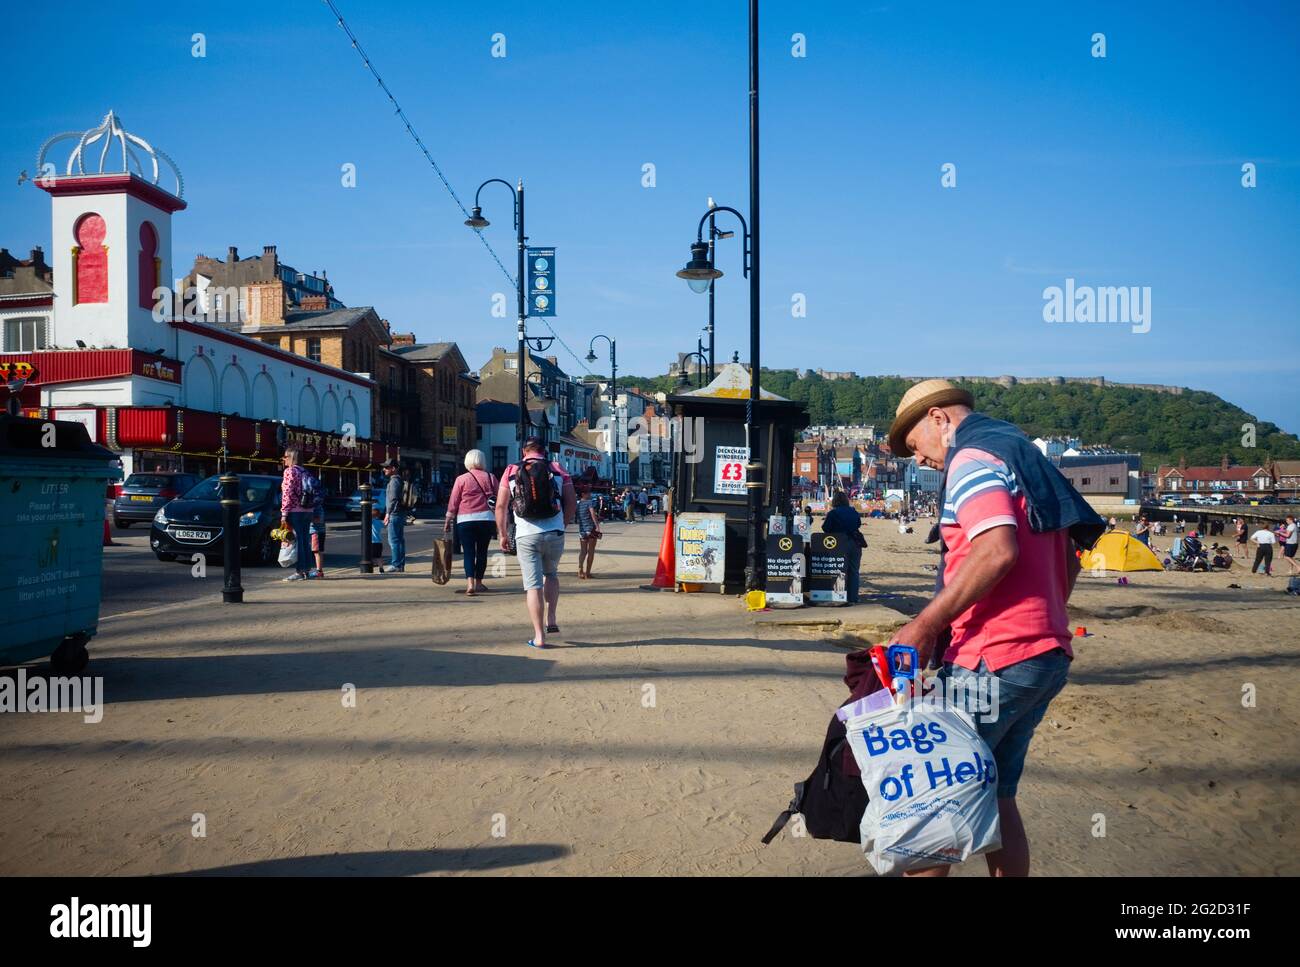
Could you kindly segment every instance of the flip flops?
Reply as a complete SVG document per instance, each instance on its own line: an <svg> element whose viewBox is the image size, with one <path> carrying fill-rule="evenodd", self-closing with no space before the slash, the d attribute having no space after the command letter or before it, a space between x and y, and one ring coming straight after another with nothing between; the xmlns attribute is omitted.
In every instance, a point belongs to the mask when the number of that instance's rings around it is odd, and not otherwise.
<svg viewBox="0 0 1300 967"><path fill-rule="evenodd" d="M546 633L551 634L559 634L560 632L558 625L548 625L546 629Z"/></svg>
<svg viewBox="0 0 1300 967"><path fill-rule="evenodd" d="M550 647L545 644L540 645L536 643L534 639L530 639L526 642L528 646L534 648L543 649Z"/></svg>

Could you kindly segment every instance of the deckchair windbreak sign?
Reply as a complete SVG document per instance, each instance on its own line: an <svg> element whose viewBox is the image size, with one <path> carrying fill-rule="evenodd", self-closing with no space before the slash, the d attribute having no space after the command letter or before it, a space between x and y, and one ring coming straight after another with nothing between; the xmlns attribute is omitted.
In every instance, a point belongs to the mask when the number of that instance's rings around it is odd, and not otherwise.
<svg viewBox="0 0 1300 967"><path fill-rule="evenodd" d="M714 489L715 494L743 496L746 494L746 465L749 460L749 449L745 447L717 446L716 451Z"/></svg>

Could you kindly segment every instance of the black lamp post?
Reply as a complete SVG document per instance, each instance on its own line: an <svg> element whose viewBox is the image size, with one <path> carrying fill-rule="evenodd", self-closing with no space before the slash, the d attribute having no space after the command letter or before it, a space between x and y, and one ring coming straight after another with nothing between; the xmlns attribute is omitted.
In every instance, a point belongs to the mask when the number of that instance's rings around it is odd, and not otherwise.
<svg viewBox="0 0 1300 967"><path fill-rule="evenodd" d="M708 337L708 381L711 382L715 376L715 301L714 280L710 280L708 289L709 301L707 333ZM734 232L716 229L715 218L711 216L709 220L709 263L712 268L715 264L715 240L733 237ZM711 208L715 206L711 197L709 203Z"/></svg>
<svg viewBox="0 0 1300 967"><path fill-rule="evenodd" d="M746 480L748 492L748 530L747 589L765 588L766 552L759 537L762 532L761 517L762 464L759 459L759 437L756 428L760 399L760 212L758 0L749 0L749 202L750 220L745 232L746 273L750 284L750 392L746 410L746 434L751 453ZM721 273L713 265L708 245L702 242L703 218L689 264L678 276L688 281L694 291L703 293ZM709 219L715 212L729 210L745 221L734 209L713 208L704 216Z"/></svg>
<svg viewBox="0 0 1300 967"><path fill-rule="evenodd" d="M693 359L699 359L696 377L697 388L702 388L704 384L704 376L708 361L703 351L703 344L697 336L697 352L683 354L680 369L678 375L678 382L680 386L687 386L690 380L687 370L687 361Z"/></svg>
<svg viewBox="0 0 1300 967"><path fill-rule="evenodd" d="M526 278L525 271L526 239L524 221L524 187L520 178L517 188L502 179L494 178L483 182L477 190L471 216L464 224L480 233L491 224L483 215L479 202L482 189L492 183L500 183L512 192L514 203L514 222L517 239L517 257L516 286L518 319L517 324L518 347L517 352L519 415L518 432L522 456L522 443L528 436L529 418L526 394L526 347L533 346L540 352L549 347L552 338L536 337L530 340L526 333Z"/></svg>
<svg viewBox="0 0 1300 967"><path fill-rule="evenodd" d="M612 421L611 425L610 448L612 463L611 470L614 478L613 483L617 483L618 453L622 451L618 444L618 422L616 390L617 380L616 341L603 334L598 334L592 338L589 344L589 352L586 357L587 363L594 363L597 359L594 350L594 344L597 339L604 339L609 343L610 353L610 409Z"/></svg>
<svg viewBox="0 0 1300 967"><path fill-rule="evenodd" d="M712 223L718 213L730 212L738 218L742 227L742 272L749 279L751 380L750 393L746 408L746 443L751 454L745 471L748 503L746 590L760 589L765 586L766 552L760 537L762 533L761 516L762 464L760 460L760 438L757 427L758 404L760 392L759 369L759 337L760 313L757 236L740 212L727 206L713 206L701 217L697 230L697 241L691 245L691 258L677 276L685 280L693 291L703 294L710 291L714 281L724 275L713 262L708 244L702 240L705 221ZM751 207L757 203L756 182L756 52L751 36ZM751 31L756 30L756 0L751 5Z"/></svg>

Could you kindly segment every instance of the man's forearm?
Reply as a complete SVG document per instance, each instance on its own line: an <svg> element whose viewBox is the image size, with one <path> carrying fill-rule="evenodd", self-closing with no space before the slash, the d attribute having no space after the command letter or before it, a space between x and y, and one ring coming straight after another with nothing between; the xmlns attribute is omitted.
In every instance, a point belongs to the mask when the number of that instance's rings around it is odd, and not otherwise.
<svg viewBox="0 0 1300 967"><path fill-rule="evenodd" d="M1009 544L1003 535L996 535L998 539L974 542L970 553L955 576L922 611L917 618L938 629L946 628L954 619L987 594L1015 565L1017 558L1014 530L1011 530Z"/></svg>

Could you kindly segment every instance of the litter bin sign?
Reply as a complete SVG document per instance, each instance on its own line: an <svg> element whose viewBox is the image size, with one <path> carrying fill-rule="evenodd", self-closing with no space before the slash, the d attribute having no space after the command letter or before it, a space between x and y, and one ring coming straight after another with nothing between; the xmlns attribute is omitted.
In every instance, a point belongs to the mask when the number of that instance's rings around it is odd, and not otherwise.
<svg viewBox="0 0 1300 967"><path fill-rule="evenodd" d="M0 605L5 631L0 643L0 665L15 665L49 655L57 674L76 674L87 662L86 643L97 629L100 602L106 482L121 475L113 452L91 443L84 426L72 422L0 417Z"/></svg>

